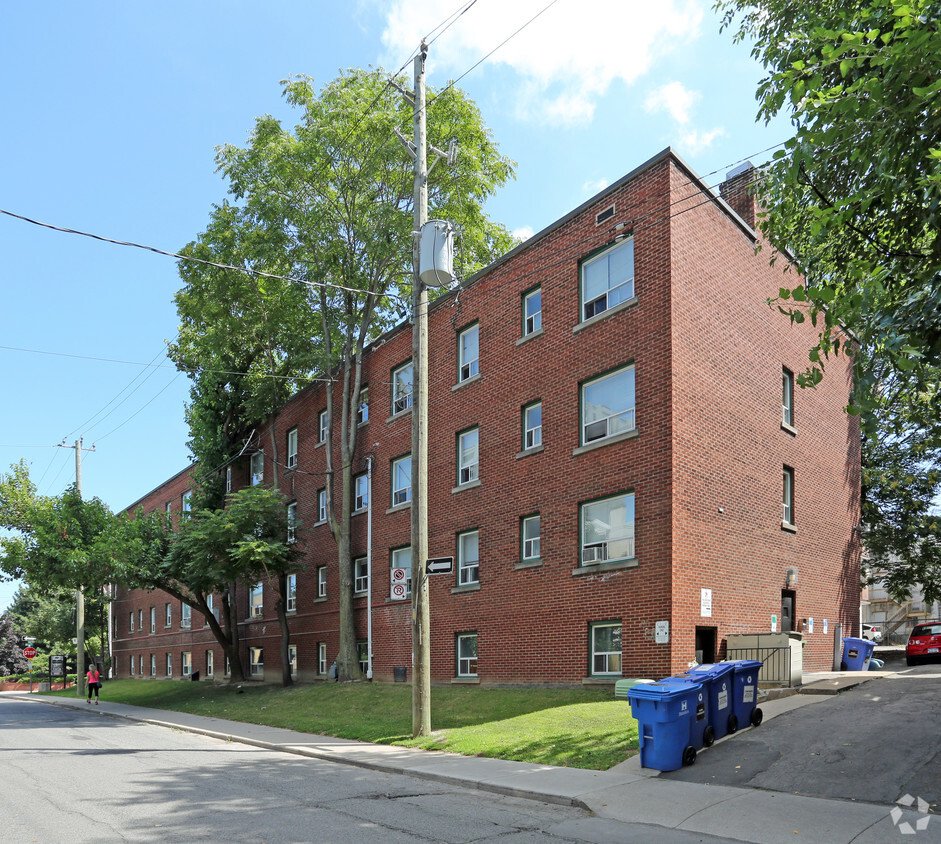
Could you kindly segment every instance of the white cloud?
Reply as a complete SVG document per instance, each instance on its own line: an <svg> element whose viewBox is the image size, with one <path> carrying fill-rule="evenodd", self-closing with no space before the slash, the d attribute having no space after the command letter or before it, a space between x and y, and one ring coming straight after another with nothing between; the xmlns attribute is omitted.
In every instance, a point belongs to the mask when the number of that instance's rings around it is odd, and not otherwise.
<svg viewBox="0 0 941 844"><path fill-rule="evenodd" d="M717 138L722 137L726 134L724 129L720 127L707 131L693 130L680 136L679 151L684 154L691 155L699 152L710 147Z"/></svg>
<svg viewBox="0 0 941 844"><path fill-rule="evenodd" d="M583 191L586 195L591 196L604 190L609 184L608 180L604 178L601 178L596 180L585 182L582 187Z"/></svg>
<svg viewBox="0 0 941 844"><path fill-rule="evenodd" d="M675 81L666 84L652 91L645 100L645 108L647 112L667 111L678 124L687 124L690 119L690 110L700 97L698 92L688 90L682 83Z"/></svg>
<svg viewBox="0 0 941 844"><path fill-rule="evenodd" d="M534 233L534 229L530 226L526 225L513 230L511 235L521 241L525 241L532 237Z"/></svg>
<svg viewBox="0 0 941 844"><path fill-rule="evenodd" d="M574 0L559 0L531 23L525 24L547 5L546 0L479 0L433 43L429 56L429 68L457 78L524 25L522 29L473 72L479 74L501 67L512 69L520 80L507 95L515 99L518 115L554 125L577 125L591 120L597 100L616 82L630 85L649 71L656 60L685 47L687 42L697 36L706 4L700 0L593 0L588 4ZM384 16L385 26L382 38L386 50L382 63L394 70L420 42L444 17L441 3L430 0L374 0L376 13Z"/></svg>

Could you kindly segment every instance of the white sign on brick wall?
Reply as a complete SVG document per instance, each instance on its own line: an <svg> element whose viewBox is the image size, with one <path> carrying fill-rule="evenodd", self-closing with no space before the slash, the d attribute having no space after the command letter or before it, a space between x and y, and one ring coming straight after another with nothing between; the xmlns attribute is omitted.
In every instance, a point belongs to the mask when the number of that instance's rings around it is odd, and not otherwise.
<svg viewBox="0 0 941 844"><path fill-rule="evenodd" d="M712 617L712 589L701 589L701 617Z"/></svg>
<svg viewBox="0 0 941 844"><path fill-rule="evenodd" d="M655 644L665 644L669 643L669 620L664 620L655 622Z"/></svg>

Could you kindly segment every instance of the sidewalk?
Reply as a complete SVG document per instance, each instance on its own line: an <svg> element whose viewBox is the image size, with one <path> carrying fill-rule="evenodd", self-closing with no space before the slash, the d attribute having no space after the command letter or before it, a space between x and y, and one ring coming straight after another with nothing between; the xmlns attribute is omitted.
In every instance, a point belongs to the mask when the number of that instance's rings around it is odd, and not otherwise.
<svg viewBox="0 0 941 844"><path fill-rule="evenodd" d="M88 707L83 700L7 693L25 701L76 708L89 715L117 717L279 751L390 773L400 773L431 780L510 796L584 808L603 818L766 844L781 842L818 842L822 844L883 844L888 841L914 840L900 833L889 814L892 807L824 799L749 789L658 780L656 772L640 768L638 756L603 772L455 755L306 734L282 729L102 701L98 707ZM807 695L796 695L762 703L765 721L794 708L818 704L827 698ZM941 818L916 835L914 841L941 841ZM907 809L898 823L908 822L913 829L920 815Z"/></svg>

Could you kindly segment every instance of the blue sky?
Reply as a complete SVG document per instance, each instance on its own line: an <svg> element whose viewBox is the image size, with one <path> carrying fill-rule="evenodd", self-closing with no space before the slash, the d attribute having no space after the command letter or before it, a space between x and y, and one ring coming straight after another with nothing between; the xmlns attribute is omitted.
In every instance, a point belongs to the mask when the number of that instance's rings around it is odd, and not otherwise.
<svg viewBox="0 0 941 844"><path fill-rule="evenodd" d="M269 113L291 126L297 117L281 100L279 80L304 73L322 85L346 67L380 66L394 72L412 56L422 37L468 4L459 0L356 0L349 2L164 0L160 3L8 4L0 37L0 110L6 128L0 136L0 209L59 226L175 251L197 236L226 189L214 166L214 148L221 143L244 144L256 116ZM712 185L744 158L759 164L791 133L787 122L756 123L754 92L763 71L728 32L721 34L711 0L554 0L478 0L430 46L428 84L439 87L462 75L538 13L545 11L458 83L478 103L504 154L518 162L517 177L488 204L489 215L523 236L544 227L670 144ZM49 230L0 214L0 285L4 304L0 348L4 393L0 440L0 471L25 458L42 494L59 494L74 478L74 450L54 445L84 437L83 489L118 511L188 464L183 414L189 384L163 354L176 329L173 295L181 286L174 259ZM8 605L16 585L0 583L0 611Z"/></svg>

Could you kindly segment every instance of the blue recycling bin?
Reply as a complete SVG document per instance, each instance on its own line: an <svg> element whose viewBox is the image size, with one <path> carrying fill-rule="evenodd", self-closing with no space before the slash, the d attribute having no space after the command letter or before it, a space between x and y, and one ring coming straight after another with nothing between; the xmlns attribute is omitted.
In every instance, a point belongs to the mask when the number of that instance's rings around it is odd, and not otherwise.
<svg viewBox="0 0 941 844"><path fill-rule="evenodd" d="M705 695L701 685L691 680L677 681L670 679L639 685L627 690L633 716L637 720L641 762L641 766L664 771L671 771L694 763L706 723Z"/></svg>
<svg viewBox="0 0 941 844"><path fill-rule="evenodd" d="M871 657L875 646L875 642L865 639L848 637L843 639L843 652L842 656L843 670L854 671L868 671Z"/></svg>
<svg viewBox="0 0 941 844"><path fill-rule="evenodd" d="M728 662L733 666L732 701L732 712L729 719L729 732L734 733L741 727L750 725L756 727L760 725L763 719L762 710L757 706L758 676L763 666L763 662L756 660L740 660Z"/></svg>
<svg viewBox="0 0 941 844"><path fill-rule="evenodd" d="M736 731L737 724L733 723L733 684L734 666L730 663L701 664L687 671L684 676L702 684L708 698L708 725L704 731L703 746L710 747L716 739L724 737L727 733Z"/></svg>

